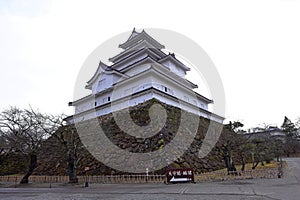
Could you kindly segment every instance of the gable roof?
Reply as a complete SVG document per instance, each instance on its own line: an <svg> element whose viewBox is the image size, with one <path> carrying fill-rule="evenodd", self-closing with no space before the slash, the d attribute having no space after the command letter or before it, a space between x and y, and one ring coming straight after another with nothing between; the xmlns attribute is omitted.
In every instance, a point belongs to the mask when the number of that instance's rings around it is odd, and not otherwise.
<svg viewBox="0 0 300 200"><path fill-rule="evenodd" d="M162 64L157 62L155 59L150 56L148 56L136 62L131 64L121 70L121 72L125 74L126 72L135 67L143 64L148 63L155 64L150 67L151 68L156 68L159 66L160 71L161 69L161 73L164 73L167 77L172 78L178 82L179 83L193 88L197 88L198 86L190 81L186 79L181 77L174 73L170 71L170 69L166 66ZM133 76L128 78L130 78L130 79L135 77ZM149 69L145 70L146 71Z"/></svg>
<svg viewBox="0 0 300 200"><path fill-rule="evenodd" d="M139 73L134 76L128 77L128 78L114 84L113 83L114 86L122 84L124 84L124 82L127 82L133 80L139 76L140 76L149 72L150 71L154 71L158 74L161 74L164 78L172 80L178 84L176 85L183 87L187 89L189 89L189 87L196 87L198 86L194 84L186 79L183 78L169 71L170 70L163 65L158 63L157 63L150 57L146 57L146 58L142 60L137 63L133 64L134 65L140 64L145 62L145 63L150 61L152 64L152 62L156 64L154 65L152 65L144 71L143 71ZM213 100L207 98L200 94L196 92L191 90L190 92L196 95L197 97L198 98L207 103L213 103Z"/></svg>
<svg viewBox="0 0 300 200"><path fill-rule="evenodd" d="M162 59L161 58L161 53L160 56L154 48L144 48L134 52L126 57L120 60L112 65L111 68L115 69L119 67L120 66L124 65L124 62L125 64L127 60L128 62L128 58L132 59L139 58L140 55L142 54L146 54L146 56L144 57L150 56L156 60ZM124 67L125 68L128 66ZM142 57L141 59L143 59ZM122 69L121 70L122 72Z"/></svg>
<svg viewBox="0 0 300 200"><path fill-rule="evenodd" d="M119 45L120 48L126 49L134 45L142 40L146 40L147 41L151 44L156 48L161 49L165 48L164 45L161 44L153 38L143 30L139 33L135 31L135 27L127 41L122 44Z"/></svg>
<svg viewBox="0 0 300 200"><path fill-rule="evenodd" d="M130 56L138 51L140 51L142 49L150 49L155 52L162 57L166 56L166 54L159 49L155 48L152 44L151 45L148 41L144 40L142 41L131 46L131 47L120 53L111 58L109 58L109 61L115 63L120 61L121 60Z"/></svg>
<svg viewBox="0 0 300 200"><path fill-rule="evenodd" d="M96 71L92 77L88 82L87 80L87 85L84 87L90 90L92 85L102 73L112 73L116 74L120 76L124 76L126 77L128 76L124 74L119 71L120 70L112 69L112 68L101 61L100 60L98 67Z"/></svg>
<svg viewBox="0 0 300 200"><path fill-rule="evenodd" d="M134 37L139 34L135 29L134 27L133 30L130 36L127 41L133 38Z"/></svg>
<svg viewBox="0 0 300 200"><path fill-rule="evenodd" d="M103 71L105 71L109 66L104 63L101 61L100 60L98 67L96 71L90 80L87 81L87 84L92 84L90 83L94 82L94 80L97 76L97 75Z"/></svg>
<svg viewBox="0 0 300 200"><path fill-rule="evenodd" d="M169 52L169 54L159 60L159 63L163 63L168 60L169 61L173 63L182 68L182 69L186 71L190 71L190 68L186 66L181 62L177 59L176 58L174 53L170 54Z"/></svg>

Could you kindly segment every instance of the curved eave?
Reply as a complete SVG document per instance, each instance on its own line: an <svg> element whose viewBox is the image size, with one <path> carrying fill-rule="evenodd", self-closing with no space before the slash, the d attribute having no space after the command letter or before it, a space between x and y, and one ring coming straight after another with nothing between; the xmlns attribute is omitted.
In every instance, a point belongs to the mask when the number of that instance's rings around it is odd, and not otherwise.
<svg viewBox="0 0 300 200"><path fill-rule="evenodd" d="M95 96L93 94L89 94L91 95L88 95L79 99L72 102L69 102L69 106L76 106L76 104L77 104L91 98Z"/></svg>
<svg viewBox="0 0 300 200"><path fill-rule="evenodd" d="M111 68L116 68L121 65L125 65L123 64L131 58L134 59L134 58L139 57L140 54L147 53L147 56L145 57L154 57L152 58L156 57L158 59L161 57L151 49L141 49L137 51L125 58L112 65ZM124 69L120 70L123 71L123 70ZM125 68L127 68L126 66Z"/></svg>
<svg viewBox="0 0 300 200"><path fill-rule="evenodd" d="M150 49L162 57L166 56L166 54L159 49L156 48L147 41L145 39L144 41L140 42L128 49L127 49L124 51L111 58L109 58L109 61L115 63L127 58L139 51L143 49Z"/></svg>
<svg viewBox="0 0 300 200"><path fill-rule="evenodd" d="M191 87L195 88L194 89L198 88L198 85L193 83L193 82L190 81L186 79L185 80L190 83Z"/></svg>
<svg viewBox="0 0 300 200"><path fill-rule="evenodd" d="M170 72L168 68L163 65L156 63L158 65L152 65L147 69L146 70L139 73L134 76L128 78L119 82L114 84L114 86L116 85L120 85L124 84L129 81L131 81L140 76L144 75L145 73L154 72L158 74L160 74L160 76L170 79L172 79L174 83L176 83L182 87L188 90L190 90L190 92L194 93L194 91L189 87L191 87L190 83L185 80L187 79L184 79L177 75L172 72ZM149 62L150 60L151 64L153 60L150 58L146 58L141 62L135 64L141 64L144 62ZM203 100L206 101L210 102L212 101L206 98L197 93L196 94L196 95L202 98L203 97ZM133 65L132 67L134 67ZM158 68L159 66L159 70Z"/></svg>
<svg viewBox="0 0 300 200"><path fill-rule="evenodd" d="M92 77L88 82L87 80L87 84L89 84L95 81L95 79L99 76L97 75L101 72L99 71L103 71L107 70L108 67L109 69L108 65L105 64L100 61L100 62L96 71Z"/></svg>
<svg viewBox="0 0 300 200"><path fill-rule="evenodd" d="M69 106L76 106L77 104L92 98L94 98L104 93L106 93L113 90L113 89L112 85L111 87L109 87L95 94L91 94L81 98L72 102L69 102Z"/></svg>
<svg viewBox="0 0 300 200"><path fill-rule="evenodd" d="M141 33L139 33L134 29L136 28L134 28L130 36L127 41L133 38L139 34Z"/></svg>
<svg viewBox="0 0 300 200"><path fill-rule="evenodd" d="M157 63L157 61L155 59L148 55L148 56L134 63L133 63L130 65L122 69L121 71L124 72L124 73L138 65L140 65L148 63ZM166 66L162 65L162 66L166 68L167 71L169 69Z"/></svg>
<svg viewBox="0 0 300 200"><path fill-rule="evenodd" d="M207 98L200 94L196 92L194 92L199 99L209 104L210 104L214 103L213 100Z"/></svg>
<svg viewBox="0 0 300 200"><path fill-rule="evenodd" d="M178 79L178 82L188 89L190 89L186 86L189 86L193 88L193 86L197 86L196 87L198 86L194 84L186 79L184 79L177 75L172 72L168 71L165 71L164 76L168 77L169 78L173 78L174 81L177 81ZM213 100L207 98L196 92L192 90L190 91L193 92L198 98L207 103L213 103ZM159 73L163 73L163 71L158 70L154 69Z"/></svg>
<svg viewBox="0 0 300 200"><path fill-rule="evenodd" d="M133 29L130 36L129 37L126 41L126 42L123 43L125 43L133 38L140 34L140 33L135 30L135 28L133 28Z"/></svg>
<svg viewBox="0 0 300 200"><path fill-rule="evenodd" d="M170 78L170 77L174 79L174 80L178 80L180 83L185 85L185 87L188 86L194 89L195 88L199 87L198 86L190 81L181 77L174 73L170 71L168 67L160 63L157 63L157 66L161 66L165 67L160 69L163 70L165 70L160 72L165 74L165 76L166 76ZM155 70L158 70L155 67L154 65Z"/></svg>
<svg viewBox="0 0 300 200"><path fill-rule="evenodd" d="M160 66L161 68L159 69L163 70L166 75L175 79L177 79L181 81L179 82L184 82L184 84L189 86L194 89L194 88L198 88L198 86L190 81L181 77L174 73L170 71L168 67L160 63L159 63L150 56L148 56L143 59L140 60L135 63L132 64L121 70L121 72L125 73L129 70L135 67L135 66L144 64L149 63L155 64ZM154 67L153 65L152 68Z"/></svg>
<svg viewBox="0 0 300 200"><path fill-rule="evenodd" d="M88 83L87 84L85 87L87 89L92 89L92 84L97 80L100 75L102 75L102 73L109 74L116 74L120 76L120 77L124 77L128 78L128 75L122 73L117 70L112 69L110 70L106 70L101 73L98 73L93 80L94 81L92 81Z"/></svg>
<svg viewBox="0 0 300 200"><path fill-rule="evenodd" d="M129 97L130 98L147 93L152 92L165 96L172 99L176 101L177 99L177 98L169 94L163 92L155 88L151 87L151 88L146 89L132 94L129 96L122 97L113 102L116 103L117 103ZM82 112L82 113L75 114L64 118L65 121L69 121L73 118L77 116L79 116L86 113L93 112L97 111L101 109L111 105L112 102L109 102L98 106ZM222 120L226 119L225 118L219 115L213 113L208 110L201 108L192 104L188 102L184 102L187 104L198 109L202 112L209 115L210 116L218 118Z"/></svg>

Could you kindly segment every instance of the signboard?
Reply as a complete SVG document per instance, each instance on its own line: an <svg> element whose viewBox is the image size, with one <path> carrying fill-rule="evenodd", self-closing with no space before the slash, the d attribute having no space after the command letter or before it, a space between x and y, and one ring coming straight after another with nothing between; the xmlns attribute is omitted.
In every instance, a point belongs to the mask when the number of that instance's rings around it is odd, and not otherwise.
<svg viewBox="0 0 300 200"><path fill-rule="evenodd" d="M193 169L189 168L185 168L181 169L168 169L166 173L166 183L177 183L190 182L194 183L194 176Z"/></svg>

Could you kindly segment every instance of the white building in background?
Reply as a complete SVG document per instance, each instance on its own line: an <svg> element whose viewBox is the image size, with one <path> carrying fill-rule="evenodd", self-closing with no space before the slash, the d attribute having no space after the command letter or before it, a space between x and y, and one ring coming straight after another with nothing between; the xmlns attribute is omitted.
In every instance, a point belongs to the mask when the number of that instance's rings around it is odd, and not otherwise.
<svg viewBox="0 0 300 200"><path fill-rule="evenodd" d="M246 139L253 140L267 140L272 138L283 141L281 142L285 142L286 140L286 134L283 132L284 131L276 126L269 126L268 128L264 129L259 129L254 132L252 132L244 134L243 135Z"/></svg>
<svg viewBox="0 0 300 200"><path fill-rule="evenodd" d="M138 104L154 98L162 102L206 118L223 123L224 118L212 113L208 109L208 104L213 103L213 101L193 91L198 86L185 78L186 72L191 70L176 58L174 54L166 54L161 50L165 47L154 39L144 31L138 32L134 29L126 42L118 46L124 50L120 53L108 60L113 64L107 65L100 61L98 68L95 73L87 83L85 88L91 90L91 94L68 104L75 107L75 114L65 119L69 122L73 122L73 119L81 121L93 118L132 106L134 106Z"/></svg>

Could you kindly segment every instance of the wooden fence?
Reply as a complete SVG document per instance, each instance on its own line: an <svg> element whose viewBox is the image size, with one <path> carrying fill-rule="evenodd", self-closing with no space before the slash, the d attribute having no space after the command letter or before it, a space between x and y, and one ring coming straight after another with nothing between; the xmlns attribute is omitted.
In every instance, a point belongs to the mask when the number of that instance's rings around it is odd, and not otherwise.
<svg viewBox="0 0 300 200"><path fill-rule="evenodd" d="M106 184L121 183L163 183L165 178L165 175L147 175L149 176L143 175L107 175L105 176L78 176L79 183L83 183L87 182L92 183L102 183ZM34 183L66 183L70 180L68 176L35 176L33 175L29 177L29 182ZM18 183L22 180L22 176L0 176L0 182L13 182Z"/></svg>
<svg viewBox="0 0 300 200"><path fill-rule="evenodd" d="M279 170L275 168L273 169L252 170L232 172L228 174L226 171L216 172L211 172L199 174L195 175L195 182L210 181L231 180L238 179L242 179L265 178L277 178ZM78 176L79 183L83 183L87 182L92 183L101 183L105 184L124 183L163 183L165 180L165 175L147 175L149 176L143 175L107 175L105 176ZM68 176L36 176L32 175L34 176L30 176L29 181L33 183L66 183L70 180ZM23 176L0 176L0 182L10 182L19 183L22 177Z"/></svg>
<svg viewBox="0 0 300 200"><path fill-rule="evenodd" d="M251 170L242 171L230 172L228 173L227 171L215 172L210 172L199 174L195 176L196 182L207 181L229 180L240 179L248 179L267 178L277 178L278 176L278 170L277 168L273 168L271 169Z"/></svg>

